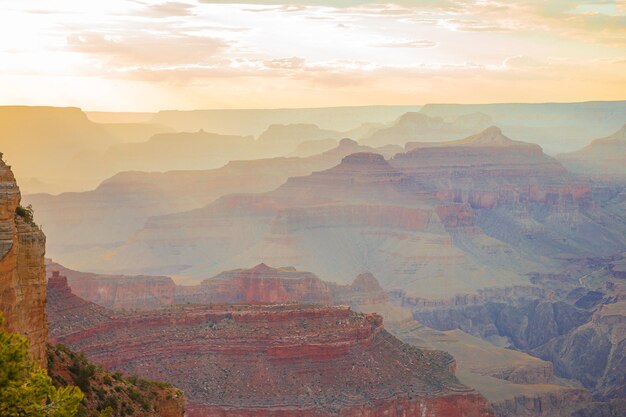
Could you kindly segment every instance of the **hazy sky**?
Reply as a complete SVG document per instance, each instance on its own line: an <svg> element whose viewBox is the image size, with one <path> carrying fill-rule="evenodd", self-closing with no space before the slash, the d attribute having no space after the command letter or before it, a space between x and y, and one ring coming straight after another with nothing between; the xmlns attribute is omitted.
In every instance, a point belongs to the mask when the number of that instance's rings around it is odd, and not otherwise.
<svg viewBox="0 0 626 417"><path fill-rule="evenodd" d="M97 1L69 0L0 0L0 104L74 105L89 110L140 110L243 107L298 107L367 104L418 104L433 102L571 101L606 99L626 99L626 1L531 0L527 1L401 0L393 2L306 0L287 2L258 0L224 1L201 0L175 1L115 0Z"/></svg>

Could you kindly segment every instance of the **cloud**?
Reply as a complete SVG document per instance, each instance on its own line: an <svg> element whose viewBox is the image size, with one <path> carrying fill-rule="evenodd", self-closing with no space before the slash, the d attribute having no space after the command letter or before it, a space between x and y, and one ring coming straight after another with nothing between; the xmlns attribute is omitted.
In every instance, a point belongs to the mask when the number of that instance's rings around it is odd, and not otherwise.
<svg viewBox="0 0 626 417"><path fill-rule="evenodd" d="M396 48L430 48L437 47L438 43L430 40L422 39L417 40L396 40L383 43L375 44L373 45L377 47Z"/></svg>
<svg viewBox="0 0 626 417"><path fill-rule="evenodd" d="M146 16L160 18L187 16L193 15L193 10L195 6L190 4L177 2L168 2L149 6L142 13L143 16Z"/></svg>
<svg viewBox="0 0 626 417"><path fill-rule="evenodd" d="M519 55L507 58L503 63L503 68L516 69L536 69L547 66L546 64L534 58L524 55Z"/></svg>
<svg viewBox="0 0 626 417"><path fill-rule="evenodd" d="M230 46L227 42L219 38L187 35L180 33L145 34L141 33L135 34L124 33L120 34L114 33L110 34L95 32L83 32L78 34L68 35L67 40L67 46L73 51L100 57L107 60L112 65L180 64L192 64L206 62Z"/></svg>

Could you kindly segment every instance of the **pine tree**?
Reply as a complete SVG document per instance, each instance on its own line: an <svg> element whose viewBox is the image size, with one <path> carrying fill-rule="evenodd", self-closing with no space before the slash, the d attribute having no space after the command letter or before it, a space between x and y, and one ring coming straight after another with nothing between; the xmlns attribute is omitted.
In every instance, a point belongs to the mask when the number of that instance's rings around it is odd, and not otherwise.
<svg viewBox="0 0 626 417"><path fill-rule="evenodd" d="M46 370L40 368L32 361L28 359L29 340L22 336L0 330L0 416L5 417L73 417L76 413L84 394L76 387L69 387L55 388ZM4 323L4 319L0 311L0 328Z"/></svg>

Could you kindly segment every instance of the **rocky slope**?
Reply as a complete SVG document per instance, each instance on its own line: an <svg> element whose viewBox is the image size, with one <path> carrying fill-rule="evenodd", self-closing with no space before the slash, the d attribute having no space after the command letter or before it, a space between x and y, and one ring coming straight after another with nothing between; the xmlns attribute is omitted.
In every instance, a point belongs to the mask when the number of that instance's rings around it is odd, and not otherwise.
<svg viewBox="0 0 626 417"><path fill-rule="evenodd" d="M139 374L150 378L165 379L183 388L189 401L188 416L217 415L225 416L248 415L353 416L357 415L380 416L393 412L395 416L492 416L485 401L479 394L459 384L449 370L453 362L451 357L441 352L416 349L402 343L384 330L381 316L355 314L346 307L311 307L288 305L259 306L241 305L192 306L140 313L117 314L95 326L60 335L57 339L85 352L89 358L115 370Z"/></svg>
<svg viewBox="0 0 626 417"><path fill-rule="evenodd" d="M534 349L533 354L555 363L557 371L561 374L578 380L595 393L599 399L626 399L626 375L624 371L626 367L626 300L600 306L594 313L590 321Z"/></svg>
<svg viewBox="0 0 626 417"><path fill-rule="evenodd" d="M135 377L125 377L118 373L112 374L101 367L91 363L82 355L75 353L65 346L58 344L54 346L48 346L48 372L56 386L78 385L85 396L79 407L76 417L99 417L110 410L110 417L180 417L184 416L185 400L181 391L166 383L149 381Z"/></svg>
<svg viewBox="0 0 626 417"><path fill-rule="evenodd" d="M478 299L471 303L440 305L428 305L411 303L414 317L428 326L442 330L459 329L496 344L527 352L552 363L556 375L578 381L591 392L595 403L584 406L577 415L597 415L618 416L623 405L625 381L623 377L626 337L624 300L625 288L619 277L613 270L618 261L600 263L592 273L581 269L578 276L571 277L580 285L558 296L551 292L539 296L521 298L517 295L499 299ZM563 280L563 287L567 288L569 280ZM407 300L395 298L402 303Z"/></svg>
<svg viewBox="0 0 626 417"><path fill-rule="evenodd" d="M187 303L237 301L253 302L286 301L320 302L326 304L348 304L361 312L376 312L383 315L387 323L386 328L402 341L421 348L442 350L453 354L459 377L466 385L476 389L487 397L499 416L570 416L571 412L591 407L589 396L585 390L555 376L552 364L521 352L499 347L459 330L447 331L438 331L427 328L411 318L410 310L392 305L374 277L367 273L360 274L350 286L344 286L323 282L312 274L296 271L291 268L270 268L263 264L251 269L227 271L196 286L177 286L176 302ZM63 276L56 274L49 279L49 291L51 302L48 307L52 334L58 336L80 332L88 333L93 327L108 327L115 313L83 300L71 293ZM169 317L168 310L163 310L163 317Z"/></svg>
<svg viewBox="0 0 626 417"><path fill-rule="evenodd" d="M584 148L574 152L557 155L557 157L570 171L585 175L592 175L596 177L608 179L626 179L626 169L624 162L626 159L626 124L616 132L606 137L594 140Z"/></svg>
<svg viewBox="0 0 626 417"><path fill-rule="evenodd" d="M45 366L46 358L47 321L45 312L46 290L44 259L45 247L45 236L34 222L30 213L20 206L20 191L10 168L0 158L0 188L2 192L0 196L0 310L4 313L6 330L19 333L29 338L31 355L40 365Z"/></svg>

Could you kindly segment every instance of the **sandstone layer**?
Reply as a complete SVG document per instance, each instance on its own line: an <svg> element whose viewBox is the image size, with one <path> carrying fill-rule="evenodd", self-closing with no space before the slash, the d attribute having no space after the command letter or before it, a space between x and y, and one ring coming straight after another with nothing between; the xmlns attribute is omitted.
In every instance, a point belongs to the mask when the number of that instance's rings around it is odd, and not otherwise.
<svg viewBox="0 0 626 417"><path fill-rule="evenodd" d="M26 215L23 210L20 214L17 210L20 204L20 192L9 166L0 159L0 188L2 192L0 196L0 307L5 319L5 328L9 331L22 334L30 340L30 349L31 357L44 367L46 360L47 319L45 313L46 293L46 286L44 260L45 246L45 237L41 230Z"/></svg>

